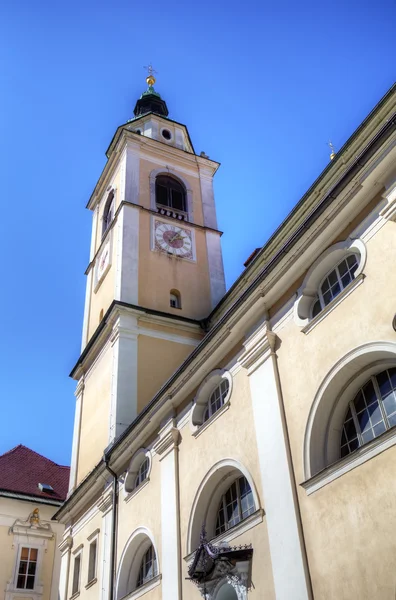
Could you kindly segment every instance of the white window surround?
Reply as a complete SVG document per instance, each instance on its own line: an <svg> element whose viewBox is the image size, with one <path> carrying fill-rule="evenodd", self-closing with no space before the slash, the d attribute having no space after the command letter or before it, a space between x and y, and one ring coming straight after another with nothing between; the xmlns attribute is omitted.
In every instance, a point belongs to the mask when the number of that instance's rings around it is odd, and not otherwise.
<svg viewBox="0 0 396 600"><path fill-rule="evenodd" d="M193 222L193 199L191 185L178 171L170 167L166 167L164 168L156 169L150 172L149 180L150 196L150 209L157 213L156 196L156 179L158 175L172 176L181 182L185 189L186 195L186 205L188 218L188 222ZM183 224L183 221L179 222Z"/></svg>
<svg viewBox="0 0 396 600"><path fill-rule="evenodd" d="M81 544L72 552L73 556L73 562L70 574L71 578L70 582L71 598L77 597L81 593L81 588L83 565L83 549L84 545ZM78 589L73 592L73 587L75 570L76 566L76 560L79 556L80 560L79 570L78 585Z"/></svg>
<svg viewBox="0 0 396 600"><path fill-rule="evenodd" d="M19 537L16 550L16 559L14 566L12 579L7 584L5 598L28 595L34 598L41 596L43 593L43 587L40 576L42 568L43 556L47 549L47 545L46 540L34 542L27 537L23 539L26 536L17 536ZM22 548L37 549L37 562L33 589L27 589L17 588L17 582L18 578L19 566L21 559Z"/></svg>
<svg viewBox="0 0 396 600"><path fill-rule="evenodd" d="M100 529L96 529L94 532L87 537L88 547L88 556L89 566L90 568L91 552L91 545L96 542L96 552L94 572L90 579L89 567L87 574L87 582L85 586L86 589L90 587L97 581L98 566L99 556L99 539Z"/></svg>
<svg viewBox="0 0 396 600"><path fill-rule="evenodd" d="M167 127L161 127L160 131L161 137L161 141L163 141L166 143L170 144L173 142L174 138L174 136L171 130ZM169 132L170 136L170 137L168 140L165 136L164 138L163 132L165 131Z"/></svg>
<svg viewBox="0 0 396 600"><path fill-rule="evenodd" d="M226 406L228 407L230 398L232 393L233 383L233 378L230 372L224 369L216 369L210 373L203 381L198 389L193 402L193 406L191 412L191 417L190 424L192 432L196 435L200 430L205 428L224 412ZM224 399L222 407L212 415L207 421L203 421L205 412L212 393L215 389L222 381L223 379L227 379L229 384L229 389Z"/></svg>
<svg viewBox="0 0 396 600"><path fill-rule="evenodd" d="M201 482L194 497L189 519L187 537L187 546L185 554L188 555L196 549L199 545L200 535L203 523L206 523L208 538L214 538L215 528L220 499L234 481L243 475L247 480L251 488L253 496L255 508L255 512L245 520L240 522L235 528L231 528L216 538L228 540L232 539L231 535L241 526L241 528L251 520L260 508L260 503L255 484L249 472L240 462L230 458L226 458L214 464Z"/></svg>
<svg viewBox="0 0 396 600"><path fill-rule="evenodd" d="M152 464L152 459L150 450L146 448L140 448L134 455L131 460L129 465L127 471L124 484L124 489L126 494L130 494L142 488L142 486L148 482L150 476ZM136 486L135 483L140 467L147 457L149 463L147 475L144 481L140 483L140 485ZM125 499L129 499L128 495Z"/></svg>
<svg viewBox="0 0 396 600"><path fill-rule="evenodd" d="M315 396L308 418L304 441L304 460L305 482L302 484L309 494L326 484L378 454L396 442L396 432L394 428L389 430L344 458L340 460L340 447L341 433L348 403L353 399L360 388L372 375L380 372L387 368L396 366L396 343L389 341L380 341L367 343L352 350L336 363L323 380Z"/></svg>
<svg viewBox="0 0 396 600"><path fill-rule="evenodd" d="M125 546L120 559L117 576L116 585L116 600L126 597L134 600L148 591L160 583L161 575L158 550L151 532L145 527L140 527L132 533ZM154 578L137 589L136 585L139 571L142 559L151 544L155 551L157 567L157 574Z"/></svg>
<svg viewBox="0 0 396 600"><path fill-rule="evenodd" d="M334 244L322 253L309 269L297 293L297 298L294 305L294 320L297 325L305 328L305 334L310 330L306 327L313 321L318 322L345 298L356 285L356 280L362 281L362 277L358 278L363 272L366 262L367 254L366 247L362 240L348 238L347 240ZM311 318L311 312L313 303L318 296L319 289L324 279L346 256L352 254L356 254L359 258L359 264L355 274L355 278L344 289L341 293L337 296L326 306L322 310L316 317Z"/></svg>

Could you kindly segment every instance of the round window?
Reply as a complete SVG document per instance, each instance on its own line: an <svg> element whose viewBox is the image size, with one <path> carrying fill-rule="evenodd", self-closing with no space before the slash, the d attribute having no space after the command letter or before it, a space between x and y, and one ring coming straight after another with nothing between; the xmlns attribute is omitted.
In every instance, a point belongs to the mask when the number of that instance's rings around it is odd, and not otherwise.
<svg viewBox="0 0 396 600"><path fill-rule="evenodd" d="M140 129L136 129L135 133L139 135L141 135L141 133L142 133Z"/></svg>
<svg viewBox="0 0 396 600"><path fill-rule="evenodd" d="M169 130L165 129L163 129L161 133L162 133L163 138L167 140L171 140L172 136L171 132Z"/></svg>

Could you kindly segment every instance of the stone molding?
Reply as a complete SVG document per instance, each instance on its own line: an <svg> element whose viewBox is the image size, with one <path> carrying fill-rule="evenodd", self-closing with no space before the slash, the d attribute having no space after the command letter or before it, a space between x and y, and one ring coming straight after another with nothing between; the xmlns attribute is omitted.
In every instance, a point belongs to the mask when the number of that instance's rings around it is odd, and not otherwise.
<svg viewBox="0 0 396 600"><path fill-rule="evenodd" d="M97 504L98 509L102 512L104 517L112 508L113 500L113 492L112 488L109 487L102 495Z"/></svg>
<svg viewBox="0 0 396 600"><path fill-rule="evenodd" d="M176 421L172 417L159 432L159 439L154 445L153 449L159 456L159 460L162 461L172 450L176 449L179 443L180 439L180 433L176 426Z"/></svg>
<svg viewBox="0 0 396 600"><path fill-rule="evenodd" d="M248 371L248 375L250 375L263 363L272 355L275 355L275 350L277 335L269 329L269 321L266 320L253 334L244 344L245 351L238 359L239 364Z"/></svg>
<svg viewBox="0 0 396 600"><path fill-rule="evenodd" d="M380 211L380 216L387 221L396 221L396 181L391 184L391 185L382 196L387 202L386 206Z"/></svg>

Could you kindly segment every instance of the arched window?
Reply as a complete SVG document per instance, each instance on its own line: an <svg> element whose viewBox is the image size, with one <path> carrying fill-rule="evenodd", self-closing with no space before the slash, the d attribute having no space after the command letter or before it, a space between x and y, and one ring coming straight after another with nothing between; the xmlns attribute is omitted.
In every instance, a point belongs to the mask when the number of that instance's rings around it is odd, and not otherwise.
<svg viewBox="0 0 396 600"><path fill-rule="evenodd" d="M216 386L216 387L211 394L204 414L203 421L204 422L206 421L222 407L229 390L229 383L228 379L223 379L220 384Z"/></svg>
<svg viewBox="0 0 396 600"><path fill-rule="evenodd" d="M156 204L162 206L171 208L178 211L185 212L187 211L186 204L186 193L183 185L173 177L165 175L159 175L156 179L155 189L156 199Z"/></svg>
<svg viewBox="0 0 396 600"><path fill-rule="evenodd" d="M149 479L151 467L151 456L150 451L144 448L140 448L133 456L129 465L125 478L124 488L126 493L129 494L139 487L143 482Z"/></svg>
<svg viewBox="0 0 396 600"><path fill-rule="evenodd" d="M241 521L245 519L255 511L255 507L252 490L246 478L242 476L231 485L221 499L217 515L215 531L215 536L219 535L237 524Z"/></svg>
<svg viewBox="0 0 396 600"><path fill-rule="evenodd" d="M180 309L181 307L181 296L179 291L174 289L173 288L170 292L170 307Z"/></svg>
<svg viewBox="0 0 396 600"><path fill-rule="evenodd" d="M346 456L364 444L379 436L388 429L396 425L396 368L390 368L376 375L372 376L358 392L354 399L349 405L345 418L341 438L341 457Z"/></svg>
<svg viewBox="0 0 396 600"><path fill-rule="evenodd" d="M149 468L150 464L149 458L147 457L146 457L140 466L135 480L135 488L136 488L144 481L145 481L148 475Z"/></svg>
<svg viewBox="0 0 396 600"><path fill-rule="evenodd" d="M348 286L355 277L355 274L359 266L360 258L357 254L349 254L332 269L331 272L326 275L319 288L318 292L318 296L314 301L312 305L312 318L319 314L324 307L326 306Z"/></svg>
<svg viewBox="0 0 396 600"><path fill-rule="evenodd" d="M106 201L103 212L102 223L102 237L104 236L108 229L113 219L114 213L114 190L111 190Z"/></svg>
<svg viewBox="0 0 396 600"><path fill-rule="evenodd" d="M155 551L153 545L150 546L143 556L140 566L136 583L136 588L140 587L152 579L157 575L157 563Z"/></svg>

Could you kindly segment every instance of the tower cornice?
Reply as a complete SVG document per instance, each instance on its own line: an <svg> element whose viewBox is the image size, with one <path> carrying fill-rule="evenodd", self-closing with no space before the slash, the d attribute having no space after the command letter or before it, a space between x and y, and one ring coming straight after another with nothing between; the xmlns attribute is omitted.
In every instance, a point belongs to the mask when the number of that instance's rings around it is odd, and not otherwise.
<svg viewBox="0 0 396 600"><path fill-rule="evenodd" d="M169 166L173 166L172 160L176 160L178 164L183 164L188 168L196 167L197 163L204 170L208 171L214 175L218 170L220 163L211 159L197 155L159 141L136 133L128 129L128 123L118 128L113 140L114 144L112 151L87 204L86 207L92 211L100 200L119 157L129 144L135 145L137 151L147 148L151 161L158 156L158 164L163 163L165 158L170 162Z"/></svg>

